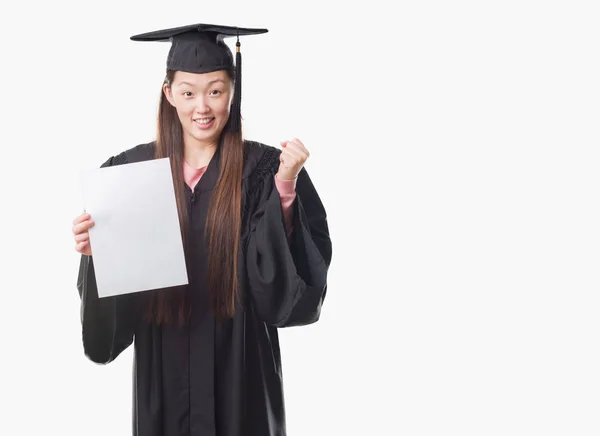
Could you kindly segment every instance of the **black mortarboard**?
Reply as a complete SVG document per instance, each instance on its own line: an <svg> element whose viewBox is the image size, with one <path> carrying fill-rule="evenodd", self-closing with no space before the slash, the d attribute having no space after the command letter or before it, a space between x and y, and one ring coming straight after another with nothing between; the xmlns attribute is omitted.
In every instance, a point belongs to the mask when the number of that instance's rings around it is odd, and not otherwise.
<svg viewBox="0 0 600 436"><path fill-rule="evenodd" d="M268 32L268 29L257 29L207 24L196 24L161 30L132 36L130 39L134 41L148 41L171 42L171 47L166 62L167 70L175 70L193 73L206 73L224 69L230 69L235 67L236 74L234 98L230 117L232 121L231 127L234 132L239 131L239 123L241 119L241 57L239 36L259 34ZM235 65L234 65L232 52L224 42L224 37L237 36Z"/></svg>

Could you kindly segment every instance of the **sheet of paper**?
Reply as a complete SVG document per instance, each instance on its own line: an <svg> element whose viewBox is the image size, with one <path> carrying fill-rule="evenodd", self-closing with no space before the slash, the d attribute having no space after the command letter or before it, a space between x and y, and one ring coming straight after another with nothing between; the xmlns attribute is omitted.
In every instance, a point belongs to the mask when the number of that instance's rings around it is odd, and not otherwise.
<svg viewBox="0 0 600 436"><path fill-rule="evenodd" d="M91 216L95 224L89 231L94 266L99 297L104 297L188 284L184 253L169 159L165 158L82 171L82 195L84 208Z"/></svg>

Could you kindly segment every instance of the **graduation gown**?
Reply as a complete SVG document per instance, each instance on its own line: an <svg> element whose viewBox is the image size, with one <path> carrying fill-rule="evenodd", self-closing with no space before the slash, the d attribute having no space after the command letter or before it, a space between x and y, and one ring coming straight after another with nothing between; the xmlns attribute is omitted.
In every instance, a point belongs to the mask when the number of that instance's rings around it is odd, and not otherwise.
<svg viewBox="0 0 600 436"><path fill-rule="evenodd" d="M77 284L81 302L82 342L85 355L94 362L106 364L116 359L121 352L134 344L133 395L133 436L286 436L285 412L278 328L311 324L318 320L327 289L327 275L332 253L325 209L305 168L298 175L293 211L293 231L288 244L279 195L274 178L279 166L280 149L251 141L245 141L242 195L243 207L239 270L240 301L233 319L217 323L210 309L206 284L207 245L203 235L208 206L219 172L219 149L215 153L202 177L193 191L186 185L186 195L191 224L190 241L191 250L186 256L192 312L188 327L157 326L142 319L145 292L98 298L94 272L93 256L82 255ZM108 159L102 167L153 159L155 141L134 147Z"/></svg>

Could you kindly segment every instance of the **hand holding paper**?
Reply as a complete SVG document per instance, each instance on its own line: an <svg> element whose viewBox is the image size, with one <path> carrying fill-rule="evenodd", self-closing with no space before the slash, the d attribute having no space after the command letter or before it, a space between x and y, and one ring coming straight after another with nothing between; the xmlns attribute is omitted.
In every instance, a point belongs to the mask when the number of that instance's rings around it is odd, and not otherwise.
<svg viewBox="0 0 600 436"><path fill-rule="evenodd" d="M92 255L91 248L89 241L89 234L88 229L94 225L93 221L88 213L84 213L75 218L73 222L73 232L76 245L75 247L78 252L85 255L90 256Z"/></svg>
<svg viewBox="0 0 600 436"><path fill-rule="evenodd" d="M73 230L81 253L91 255L91 245L93 245L93 259L99 298L103 297L188 284L187 273L169 159L165 158L95 169L85 172L82 179L83 202L87 213L77 218ZM87 218L94 216L93 222Z"/></svg>

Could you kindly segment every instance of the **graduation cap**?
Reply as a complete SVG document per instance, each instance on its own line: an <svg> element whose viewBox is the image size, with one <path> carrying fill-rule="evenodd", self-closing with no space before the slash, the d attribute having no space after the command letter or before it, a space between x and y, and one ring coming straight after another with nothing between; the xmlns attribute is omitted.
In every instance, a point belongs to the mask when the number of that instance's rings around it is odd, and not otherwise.
<svg viewBox="0 0 600 436"><path fill-rule="evenodd" d="M235 89L230 118L232 131L238 132L240 128L241 112L241 57L239 36L267 33L268 29L258 29L206 24L199 24L190 25L144 33L129 38L134 41L146 41L171 42L171 47L166 62L167 70L175 70L193 73L207 73L225 69L235 69ZM225 37L237 37L236 48L236 57L234 65L232 52L224 41Z"/></svg>

